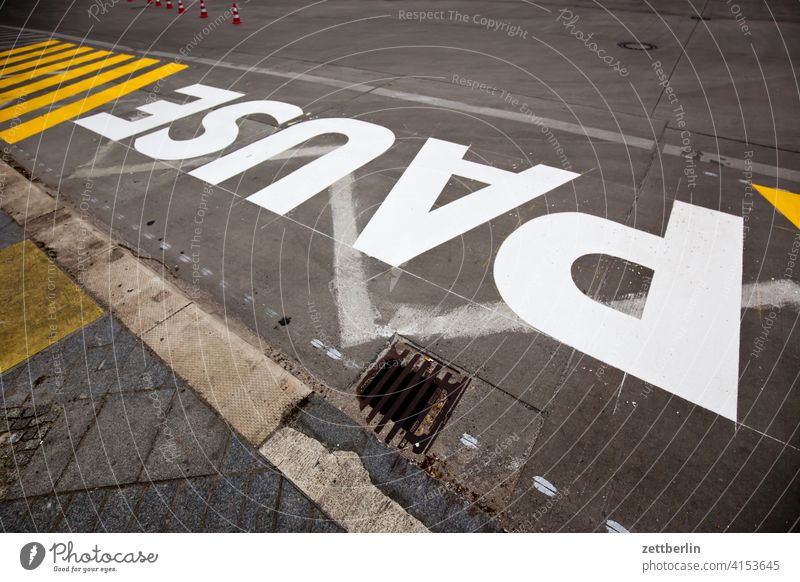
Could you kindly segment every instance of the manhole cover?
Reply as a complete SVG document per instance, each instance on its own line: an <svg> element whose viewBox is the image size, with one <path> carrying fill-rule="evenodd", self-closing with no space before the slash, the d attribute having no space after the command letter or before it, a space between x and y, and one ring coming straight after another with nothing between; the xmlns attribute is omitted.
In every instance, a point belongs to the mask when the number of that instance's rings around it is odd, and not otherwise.
<svg viewBox="0 0 800 582"><path fill-rule="evenodd" d="M631 41L617 43L619 47L631 50L648 51L659 48L655 45L650 43L645 42Z"/></svg>
<svg viewBox="0 0 800 582"><path fill-rule="evenodd" d="M372 424L380 413L381 417L374 427L375 434L380 434L388 424L392 425L385 438L387 444L399 435L399 447L403 448L410 443L415 453L423 454L427 451L446 422L469 383L469 378L444 364L439 360L412 347L404 342L396 342L382 357L369 368L357 386L356 392L362 412L367 406L371 409L367 417L367 423Z"/></svg>

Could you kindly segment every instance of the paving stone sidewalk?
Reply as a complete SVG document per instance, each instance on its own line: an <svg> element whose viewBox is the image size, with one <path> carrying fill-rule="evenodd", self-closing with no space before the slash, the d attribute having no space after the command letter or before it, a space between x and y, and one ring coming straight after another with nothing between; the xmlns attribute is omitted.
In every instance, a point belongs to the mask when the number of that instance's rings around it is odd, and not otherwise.
<svg viewBox="0 0 800 582"><path fill-rule="evenodd" d="M107 314L0 375L0 530L7 532L203 532L334 532L343 531L251 447L238 438L228 425L136 338ZM0 211L0 249L25 238L19 227Z"/></svg>

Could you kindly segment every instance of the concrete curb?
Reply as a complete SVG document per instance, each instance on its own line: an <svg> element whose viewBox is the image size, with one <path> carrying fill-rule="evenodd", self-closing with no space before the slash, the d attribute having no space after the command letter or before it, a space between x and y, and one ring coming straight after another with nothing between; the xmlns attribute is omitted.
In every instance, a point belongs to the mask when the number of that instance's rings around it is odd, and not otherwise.
<svg viewBox="0 0 800 582"><path fill-rule="evenodd" d="M28 237L48 248L57 263L160 357L176 374L180 376L241 435L281 469L294 484L348 531L371 532L428 531L426 527L373 484L356 455L332 452L317 440L282 426L293 411L313 390L259 350L258 338L208 312L178 287L153 270L129 250L119 245L78 213L61 203L6 163L0 161L0 206L25 230Z"/></svg>

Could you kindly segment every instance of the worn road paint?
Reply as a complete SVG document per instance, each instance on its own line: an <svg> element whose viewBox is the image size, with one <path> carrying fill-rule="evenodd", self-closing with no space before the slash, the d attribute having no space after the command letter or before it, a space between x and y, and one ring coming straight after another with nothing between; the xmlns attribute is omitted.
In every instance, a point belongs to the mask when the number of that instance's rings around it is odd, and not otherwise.
<svg viewBox="0 0 800 582"><path fill-rule="evenodd" d="M390 337L395 333L428 339L437 336L444 340L468 336L472 337L511 332L536 332L537 330L523 321L502 301L484 304L472 303L447 311L411 304L399 304L388 324L377 328L377 337ZM742 286L741 309L767 308L771 307L788 308L800 312L800 284L786 278L762 283L750 283ZM634 293L606 303L612 308L635 317L641 317L647 300L647 293Z"/></svg>
<svg viewBox="0 0 800 582"><path fill-rule="evenodd" d="M333 270L334 268L333 290L337 299L337 307L341 341L344 347L355 345L369 341L376 337L378 313L372 304L366 284L366 275L362 263L363 255L352 247L358 235L353 195L353 178L349 174L330 188L330 203L334 243Z"/></svg>
<svg viewBox="0 0 800 582"><path fill-rule="evenodd" d="M542 476L533 476L533 484L534 488L545 495L549 497L554 497L558 492L558 488Z"/></svg>

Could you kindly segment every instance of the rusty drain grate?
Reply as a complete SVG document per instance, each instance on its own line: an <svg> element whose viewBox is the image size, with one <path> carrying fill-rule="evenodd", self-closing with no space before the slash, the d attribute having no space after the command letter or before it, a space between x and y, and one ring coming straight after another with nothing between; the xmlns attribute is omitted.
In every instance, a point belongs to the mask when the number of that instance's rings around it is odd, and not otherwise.
<svg viewBox="0 0 800 582"><path fill-rule="evenodd" d="M405 344L394 344L388 352L369 368L357 387L357 396L362 411L367 407L372 408L367 417L367 424L371 423L379 413L382 417L374 427L375 434L380 434L389 423L394 423L384 439L389 444L402 431L399 447L403 448L411 442L415 453L422 454L427 451L444 425L468 385L470 380L437 360Z"/></svg>

